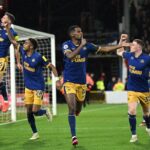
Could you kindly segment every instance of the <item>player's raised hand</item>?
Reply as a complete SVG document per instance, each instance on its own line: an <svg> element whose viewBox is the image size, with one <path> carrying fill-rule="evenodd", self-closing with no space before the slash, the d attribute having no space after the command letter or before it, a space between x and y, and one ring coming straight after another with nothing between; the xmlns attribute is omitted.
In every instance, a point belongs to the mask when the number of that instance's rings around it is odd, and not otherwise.
<svg viewBox="0 0 150 150"><path fill-rule="evenodd" d="M6 28L7 30L9 27L8 22L2 22L2 26Z"/></svg>
<svg viewBox="0 0 150 150"><path fill-rule="evenodd" d="M131 43L129 43L123 42L122 45L124 47L129 47L133 44Z"/></svg>
<svg viewBox="0 0 150 150"><path fill-rule="evenodd" d="M128 35L126 34L121 34L120 40L121 39L122 41L126 41L128 39Z"/></svg>
<svg viewBox="0 0 150 150"><path fill-rule="evenodd" d="M82 47L83 46L87 43L86 39L82 38L84 37L82 35L81 42Z"/></svg>

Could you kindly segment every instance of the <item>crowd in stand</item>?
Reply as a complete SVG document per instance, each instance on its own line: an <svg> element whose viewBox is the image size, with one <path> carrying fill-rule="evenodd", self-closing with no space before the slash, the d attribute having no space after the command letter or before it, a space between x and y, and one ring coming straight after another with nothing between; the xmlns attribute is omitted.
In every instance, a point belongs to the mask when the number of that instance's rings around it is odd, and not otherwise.
<svg viewBox="0 0 150 150"><path fill-rule="evenodd" d="M131 10L130 14L131 20L131 32L130 30L131 35L131 39L137 37L135 38L139 38L141 39L145 42L146 50L149 54L150 50L150 17L149 19L150 13L150 8L149 10L150 5L150 1L148 0L134 0L131 6L130 10Z"/></svg>

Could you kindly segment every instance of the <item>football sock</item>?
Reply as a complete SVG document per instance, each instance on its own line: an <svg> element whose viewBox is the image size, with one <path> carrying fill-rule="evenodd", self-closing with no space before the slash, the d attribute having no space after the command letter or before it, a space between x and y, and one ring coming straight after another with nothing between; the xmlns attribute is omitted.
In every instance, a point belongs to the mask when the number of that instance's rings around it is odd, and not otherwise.
<svg viewBox="0 0 150 150"><path fill-rule="evenodd" d="M36 116L41 116L45 114L46 114L46 110L42 109L38 110L39 111L32 113Z"/></svg>
<svg viewBox="0 0 150 150"><path fill-rule="evenodd" d="M28 122L29 122L31 128L33 133L36 133L37 131L37 129L35 123L35 119L33 113L31 112L32 113L27 113Z"/></svg>
<svg viewBox="0 0 150 150"><path fill-rule="evenodd" d="M72 137L75 136L76 136L76 120L75 115L68 115L68 120L71 132Z"/></svg>
<svg viewBox="0 0 150 150"><path fill-rule="evenodd" d="M146 124L147 128L150 129L150 116L143 116L144 119Z"/></svg>
<svg viewBox="0 0 150 150"><path fill-rule="evenodd" d="M136 135L136 115L134 115L128 114L129 120L130 128L132 135Z"/></svg>

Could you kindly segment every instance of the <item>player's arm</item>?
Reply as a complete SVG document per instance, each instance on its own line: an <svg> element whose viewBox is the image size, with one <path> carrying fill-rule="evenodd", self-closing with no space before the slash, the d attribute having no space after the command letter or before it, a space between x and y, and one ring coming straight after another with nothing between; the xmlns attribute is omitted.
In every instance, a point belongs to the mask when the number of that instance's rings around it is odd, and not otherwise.
<svg viewBox="0 0 150 150"><path fill-rule="evenodd" d="M14 45L15 53L17 64L18 69L22 72L23 70L23 68L20 62L20 52L19 51L20 47L19 43L18 43L13 35L10 30L10 26L7 24L3 25L5 26L8 36L9 39L12 44Z"/></svg>
<svg viewBox="0 0 150 150"><path fill-rule="evenodd" d="M73 51L68 51L64 54L70 59L72 59L77 55L78 55L83 46L86 44L86 39L82 38L81 40L81 44L78 46L80 47L78 47Z"/></svg>
<svg viewBox="0 0 150 150"><path fill-rule="evenodd" d="M120 40L119 41L119 45L126 44L127 44L126 41L127 43L128 35L126 34L121 34ZM117 55L119 56L123 56L124 51L125 51L124 47L117 49Z"/></svg>
<svg viewBox="0 0 150 150"><path fill-rule="evenodd" d="M46 66L50 69L51 69L55 77L56 85L57 89L61 89L62 86L60 80L58 76L58 73L56 67L52 64L50 63Z"/></svg>
<svg viewBox="0 0 150 150"><path fill-rule="evenodd" d="M97 51L98 52L109 52L113 51L117 49L124 48L122 47L128 46L128 45L124 43L120 43L122 44L119 44L115 46L103 46L105 47L101 46L103 47L100 46Z"/></svg>
<svg viewBox="0 0 150 150"><path fill-rule="evenodd" d="M17 47L15 47L15 53L17 64L17 66L20 72L23 72L23 66L21 65L20 58L21 57L20 54L20 45L17 45Z"/></svg>

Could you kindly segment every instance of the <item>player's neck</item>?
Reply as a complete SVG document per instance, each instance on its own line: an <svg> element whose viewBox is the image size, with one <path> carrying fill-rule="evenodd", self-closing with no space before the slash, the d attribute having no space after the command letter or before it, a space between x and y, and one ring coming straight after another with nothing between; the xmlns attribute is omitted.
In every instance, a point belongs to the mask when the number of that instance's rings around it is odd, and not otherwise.
<svg viewBox="0 0 150 150"><path fill-rule="evenodd" d="M81 45L80 44L80 41L75 39L72 39L73 44L77 46Z"/></svg>
<svg viewBox="0 0 150 150"><path fill-rule="evenodd" d="M137 51L135 53L135 57L137 58L142 54L142 50Z"/></svg>
<svg viewBox="0 0 150 150"><path fill-rule="evenodd" d="M33 50L29 50L28 52L27 50L27 56L29 57L33 54Z"/></svg>

